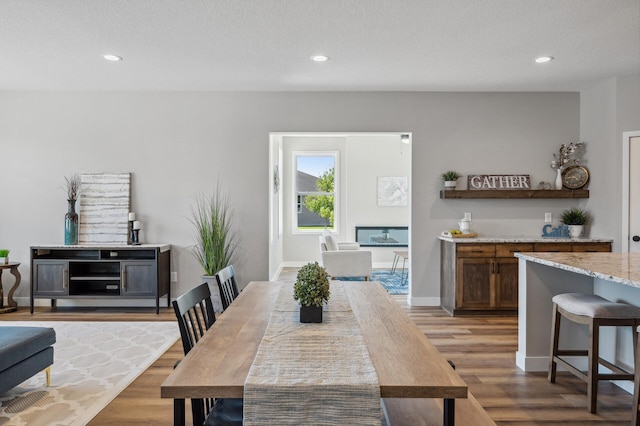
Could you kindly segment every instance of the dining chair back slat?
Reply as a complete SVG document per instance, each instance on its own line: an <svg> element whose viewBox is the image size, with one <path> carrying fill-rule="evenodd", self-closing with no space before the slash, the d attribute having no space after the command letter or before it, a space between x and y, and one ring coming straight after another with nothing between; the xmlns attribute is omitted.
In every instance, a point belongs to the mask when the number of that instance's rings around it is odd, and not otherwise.
<svg viewBox="0 0 640 426"><path fill-rule="evenodd" d="M211 295L208 284L204 283L182 295L172 302L177 319L182 339L183 347L185 355L195 346L204 334L215 322L215 316L211 299Z"/></svg>
<svg viewBox="0 0 640 426"><path fill-rule="evenodd" d="M203 283L177 298L172 303L178 322L185 356L196 344L197 344L205 333L215 323L215 315L208 284ZM214 407L215 399L204 398L206 399L191 399L193 421L194 425L204 425L205 419Z"/></svg>
<svg viewBox="0 0 640 426"><path fill-rule="evenodd" d="M235 272L232 264L220 270L216 275L223 311L226 310L231 303L239 294L237 284L235 278Z"/></svg>

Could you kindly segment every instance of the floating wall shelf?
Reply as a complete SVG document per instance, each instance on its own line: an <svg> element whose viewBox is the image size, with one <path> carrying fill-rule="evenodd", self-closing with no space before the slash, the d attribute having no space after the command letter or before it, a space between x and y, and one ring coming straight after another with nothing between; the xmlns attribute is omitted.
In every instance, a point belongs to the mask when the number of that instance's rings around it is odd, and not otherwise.
<svg viewBox="0 0 640 426"><path fill-rule="evenodd" d="M576 199L581 198L589 198L589 190L440 190L440 199L531 199L549 199L572 198Z"/></svg>

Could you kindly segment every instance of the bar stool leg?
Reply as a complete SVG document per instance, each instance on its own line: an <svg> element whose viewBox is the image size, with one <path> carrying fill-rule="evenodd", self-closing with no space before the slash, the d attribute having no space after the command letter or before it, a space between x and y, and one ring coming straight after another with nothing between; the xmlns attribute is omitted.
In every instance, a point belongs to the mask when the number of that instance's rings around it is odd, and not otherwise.
<svg viewBox="0 0 640 426"><path fill-rule="evenodd" d="M588 357L588 386L587 395L588 409L590 412L595 414L597 410L597 398L599 367L599 322L593 318L589 324L589 333L590 345Z"/></svg>
<svg viewBox="0 0 640 426"><path fill-rule="evenodd" d="M548 376L548 381L551 383L555 383L556 377L557 365L554 359L558 352L559 339L561 314L559 313L557 305L554 302L553 306L552 321L552 329L551 344L549 365Z"/></svg>
<svg viewBox="0 0 640 426"><path fill-rule="evenodd" d="M635 364L634 369L634 387L633 394L632 413L632 417L631 426L640 426L639 406L640 402L640 351L637 346L638 340L637 323L634 327L633 335L634 337Z"/></svg>

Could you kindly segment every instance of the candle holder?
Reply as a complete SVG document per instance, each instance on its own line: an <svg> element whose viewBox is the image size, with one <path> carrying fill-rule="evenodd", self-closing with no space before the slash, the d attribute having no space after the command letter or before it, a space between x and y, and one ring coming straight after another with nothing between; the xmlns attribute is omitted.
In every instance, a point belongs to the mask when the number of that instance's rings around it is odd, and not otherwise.
<svg viewBox="0 0 640 426"><path fill-rule="evenodd" d="M139 229L135 229L133 230L132 231L132 245L141 245L140 241L139 240Z"/></svg>
<svg viewBox="0 0 640 426"><path fill-rule="evenodd" d="M134 236L134 230L133 225L134 221L130 219L129 223L128 241L128 245L130 245L134 244L134 240L137 240L137 237Z"/></svg>

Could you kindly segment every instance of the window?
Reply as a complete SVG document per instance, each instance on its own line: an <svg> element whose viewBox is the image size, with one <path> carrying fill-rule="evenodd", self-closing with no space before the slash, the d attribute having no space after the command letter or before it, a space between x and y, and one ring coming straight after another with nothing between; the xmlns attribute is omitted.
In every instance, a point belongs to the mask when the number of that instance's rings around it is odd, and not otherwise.
<svg viewBox="0 0 640 426"><path fill-rule="evenodd" d="M296 220L294 226L294 231L304 232L328 229L337 230L337 210L336 199L337 175L336 171L337 153L327 152L294 152L295 176L295 192Z"/></svg>

